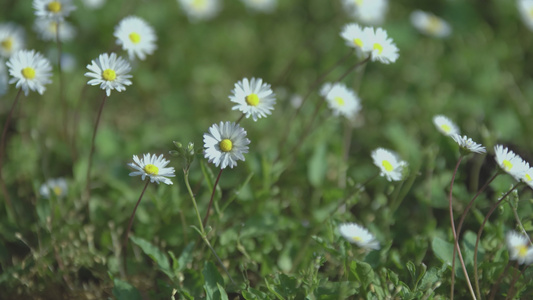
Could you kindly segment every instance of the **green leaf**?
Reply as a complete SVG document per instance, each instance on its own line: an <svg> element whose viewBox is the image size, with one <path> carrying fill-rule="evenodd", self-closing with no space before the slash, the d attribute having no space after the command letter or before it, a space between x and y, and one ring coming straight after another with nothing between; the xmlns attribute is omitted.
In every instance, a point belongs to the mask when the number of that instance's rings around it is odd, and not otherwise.
<svg viewBox="0 0 533 300"><path fill-rule="evenodd" d="M242 294L243 298L247 300L268 300L267 294L253 288L249 287L248 289L243 291Z"/></svg>
<svg viewBox="0 0 533 300"><path fill-rule="evenodd" d="M149 256L154 262L156 262L159 267L159 269L172 279L174 278L174 274L171 270L169 262L168 257L155 246L149 242L139 237L131 236L130 238L132 242L141 248L145 254Z"/></svg>
<svg viewBox="0 0 533 300"><path fill-rule="evenodd" d="M442 280L442 275L445 271L446 265L442 265L444 266L441 268L432 267L426 272L419 285L417 289L420 291L424 292L433 288L436 284Z"/></svg>
<svg viewBox="0 0 533 300"><path fill-rule="evenodd" d="M182 252L179 258L178 259L178 271L183 271L188 263L192 261L193 255L192 257L192 252L194 248L194 242L189 242Z"/></svg>
<svg viewBox="0 0 533 300"><path fill-rule="evenodd" d="M374 278L374 273L372 268L368 263L356 261L352 261L350 264L350 280L360 282L363 288L366 289L371 282L372 284L372 282Z"/></svg>
<svg viewBox="0 0 533 300"><path fill-rule="evenodd" d="M140 292L134 287L127 282L116 278L114 280L114 286L112 292L115 297L119 300L142 300L142 298Z"/></svg>
<svg viewBox="0 0 533 300"><path fill-rule="evenodd" d="M223 300L228 300L228 297L226 292L225 291L224 287L222 286L218 283L217 282L217 287L220 294L220 299Z"/></svg>
<svg viewBox="0 0 533 300"><path fill-rule="evenodd" d="M206 293L206 300L217 300L228 299L224 289L220 289L219 286L224 283L223 279L216 268L212 262L207 262L206 260L202 273L204 277L204 289Z"/></svg>

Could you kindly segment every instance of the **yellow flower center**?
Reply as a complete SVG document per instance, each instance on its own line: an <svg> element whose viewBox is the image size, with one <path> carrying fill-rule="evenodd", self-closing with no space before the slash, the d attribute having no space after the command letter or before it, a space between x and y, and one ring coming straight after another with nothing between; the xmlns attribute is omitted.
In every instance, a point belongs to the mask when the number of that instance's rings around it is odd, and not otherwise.
<svg viewBox="0 0 533 300"><path fill-rule="evenodd" d="M36 74L35 73L35 69L34 69L30 67L27 67L23 69L22 68L21 72L24 78L29 79L31 79L30 80L34 78Z"/></svg>
<svg viewBox="0 0 533 300"><path fill-rule="evenodd" d="M518 252L519 257L525 257L527 253L527 249L528 250L526 245L518 245L520 246L515 246L515 249L519 251Z"/></svg>
<svg viewBox="0 0 533 300"><path fill-rule="evenodd" d="M138 44L140 42L141 38L141 36L137 33L133 32L129 34L129 37L132 43L133 42L134 44Z"/></svg>
<svg viewBox="0 0 533 300"><path fill-rule="evenodd" d="M144 170L147 174L152 175L157 175L159 171L158 167L152 164L147 164L144 168Z"/></svg>
<svg viewBox="0 0 533 300"><path fill-rule="evenodd" d="M356 5L359 6L363 5L364 0L355 0Z"/></svg>
<svg viewBox="0 0 533 300"><path fill-rule="evenodd" d="M440 126L443 131L447 133L449 133L451 130L450 126L446 125L447 124L443 124Z"/></svg>
<svg viewBox="0 0 533 300"><path fill-rule="evenodd" d="M62 7L61 8L61 3L58 1L51 1L47 6L48 11L55 13L56 13L60 12Z"/></svg>
<svg viewBox="0 0 533 300"><path fill-rule="evenodd" d="M223 139L219 144L220 150L224 152L228 152L232 150L233 146L232 141L228 139Z"/></svg>
<svg viewBox="0 0 533 300"><path fill-rule="evenodd" d="M511 162L507 160L503 160L502 165L503 163L504 168L506 171L510 171L513 167L512 163Z"/></svg>
<svg viewBox="0 0 533 300"><path fill-rule="evenodd" d="M110 69L107 69L103 71L102 75L103 79L107 80L108 81L114 81L116 79L116 75L115 71Z"/></svg>
<svg viewBox="0 0 533 300"><path fill-rule="evenodd" d="M528 182L532 180L531 176L528 174L526 174L525 177L526 180L524 181Z"/></svg>
<svg viewBox="0 0 533 300"><path fill-rule="evenodd" d="M384 167L387 172L391 172L394 169L390 162L386 161L388 160L383 160L382 162L382 166Z"/></svg>
<svg viewBox="0 0 533 300"><path fill-rule="evenodd" d="M345 104L345 100L344 102L343 98L339 97L335 97L334 99L336 103L340 106L344 106Z"/></svg>
<svg viewBox="0 0 533 300"><path fill-rule="evenodd" d="M532 19L533 17L533 8L529 10L529 14Z"/></svg>
<svg viewBox="0 0 533 300"><path fill-rule="evenodd" d="M378 51L378 54L382 54L383 48L383 46L377 43L376 42L373 46L373 49Z"/></svg>
<svg viewBox="0 0 533 300"><path fill-rule="evenodd" d="M252 106L257 106L259 103L259 99L257 95L253 93L245 97L246 103Z"/></svg>
<svg viewBox="0 0 533 300"><path fill-rule="evenodd" d="M11 51L13 46L13 38L11 37L7 37L7 38L1 41L1 47L7 51Z"/></svg>
<svg viewBox="0 0 533 300"><path fill-rule="evenodd" d="M205 8L207 4L206 0L194 0L192 3L192 7L198 10L204 9Z"/></svg>
<svg viewBox="0 0 533 300"><path fill-rule="evenodd" d="M362 240L362 238L358 236L353 236L352 239L357 242L363 241Z"/></svg>
<svg viewBox="0 0 533 300"><path fill-rule="evenodd" d="M360 38L357 38L353 39L353 42L356 47L363 47L363 43L361 39Z"/></svg>
<svg viewBox="0 0 533 300"><path fill-rule="evenodd" d="M56 196L60 196L61 195L63 190L60 188L62 187L56 186L52 188L53 192Z"/></svg>
<svg viewBox="0 0 533 300"><path fill-rule="evenodd" d="M440 19L434 16L430 16L429 19L427 26L427 30L431 33L435 34L439 32L440 31L442 27L442 23Z"/></svg>

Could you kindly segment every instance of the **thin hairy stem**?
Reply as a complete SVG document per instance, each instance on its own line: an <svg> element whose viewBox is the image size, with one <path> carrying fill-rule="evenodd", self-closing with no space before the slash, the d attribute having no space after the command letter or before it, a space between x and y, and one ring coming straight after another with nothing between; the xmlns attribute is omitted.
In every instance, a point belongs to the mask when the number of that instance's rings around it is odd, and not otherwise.
<svg viewBox="0 0 533 300"><path fill-rule="evenodd" d="M512 203L512 201L509 201L509 206L510 206L516 221L518 225L520 230L524 236L528 239L529 245L532 245L532 242L523 225L518 215L517 209Z"/></svg>
<svg viewBox="0 0 533 300"><path fill-rule="evenodd" d="M142 191L138 200L130 217L128 226L126 231L123 245L124 251L124 256L126 255L128 242L129 233L130 233L135 214L137 209L146 190L150 182L149 177Z"/></svg>
<svg viewBox="0 0 533 300"><path fill-rule="evenodd" d="M205 227L206 227L210 214L210 210L212 206L214 198L214 196L216 192L216 188L220 179L222 172L225 169L221 168L219 172L215 182L213 186L213 188L210 199L207 209L206 214L204 218L202 223L204 228Z"/></svg>
<svg viewBox="0 0 533 300"><path fill-rule="evenodd" d="M236 119L238 120L234 123L239 124L240 123L243 118L244 118L245 114L244 113L240 115L242 116L239 117L239 119Z"/></svg>
<svg viewBox="0 0 533 300"><path fill-rule="evenodd" d="M90 177L92 165L92 160L95 148L95 141L98 129L101 116L105 103L107 99L107 95L104 91L104 95L97 115L97 119L96 120L92 138L90 151L88 161L88 165L86 179L86 199L87 203L89 202L90 194Z"/></svg>

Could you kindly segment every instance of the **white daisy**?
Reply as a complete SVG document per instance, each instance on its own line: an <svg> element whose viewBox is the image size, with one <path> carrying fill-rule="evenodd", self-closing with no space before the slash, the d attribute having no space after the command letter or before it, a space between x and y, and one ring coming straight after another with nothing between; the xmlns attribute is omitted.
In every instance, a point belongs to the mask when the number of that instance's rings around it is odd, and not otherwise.
<svg viewBox="0 0 533 300"><path fill-rule="evenodd" d="M533 188L533 168L531 167L530 167L529 163L525 162L526 167L526 171L525 171L521 180L526 183L529 187Z"/></svg>
<svg viewBox="0 0 533 300"><path fill-rule="evenodd" d="M100 8L105 4L106 0L82 0L82 1L86 7L92 9L96 9Z"/></svg>
<svg viewBox="0 0 533 300"><path fill-rule="evenodd" d="M478 144L471 139L466 136L462 136L458 134L453 134L455 135L451 135L452 139L465 151L468 153L470 152L477 153L486 153L486 148L480 144Z"/></svg>
<svg viewBox="0 0 533 300"><path fill-rule="evenodd" d="M6 64L9 69L9 73L12 77L9 82L11 84L16 83L16 89L21 88L27 96L30 90L35 91L42 95L46 89L44 85L52 82L50 80L52 68L50 62L41 54L33 50L20 50L14 53Z"/></svg>
<svg viewBox="0 0 533 300"><path fill-rule="evenodd" d="M516 260L520 264L524 264L528 265L533 263L533 249L529 243L529 239L528 237L514 231L509 231L506 236L506 241L509 252L509 260Z"/></svg>
<svg viewBox="0 0 533 300"><path fill-rule="evenodd" d="M264 12L266 13L271 12L276 8L277 4L277 0L241 0L247 8L255 11Z"/></svg>
<svg viewBox="0 0 533 300"><path fill-rule="evenodd" d="M456 134L460 134L459 128L458 128L456 124L451 121L450 119L445 116L441 115L437 115L433 117L433 122L437 128L440 132L447 136L451 136Z"/></svg>
<svg viewBox="0 0 533 300"><path fill-rule="evenodd" d="M132 61L136 55L140 60L144 60L146 56L152 54L157 47L155 43L157 38L153 29L147 22L140 18L135 16L130 16L123 19L115 28L114 35L117 39L117 44L122 45L123 49L128 51L129 57Z"/></svg>
<svg viewBox="0 0 533 300"><path fill-rule="evenodd" d="M344 9L347 14L365 24L374 25L383 23L388 7L388 0L343 0L342 2Z"/></svg>
<svg viewBox="0 0 533 300"><path fill-rule="evenodd" d="M353 223L344 223L339 225L339 230L342 236L351 243L357 244L360 247L368 250L372 249L373 250L379 250L380 248L379 243L371 233L365 228L357 224Z"/></svg>
<svg viewBox="0 0 533 300"><path fill-rule="evenodd" d="M4 62L1 58L0 60L0 96L4 95L7 93L8 87L8 79L9 79L6 67Z"/></svg>
<svg viewBox="0 0 533 300"><path fill-rule="evenodd" d="M528 28L533 31L533 0L517 0L517 5L518 9L523 21Z"/></svg>
<svg viewBox="0 0 533 300"><path fill-rule="evenodd" d="M372 35L370 37L368 43L363 44L363 51L371 53L371 57L372 61L379 61L386 64L393 63L399 58L398 49L392 40L392 39L387 36L387 32L381 28L376 28Z"/></svg>
<svg viewBox="0 0 533 300"><path fill-rule="evenodd" d="M411 13L410 18L412 24L417 30L426 35L435 37L439 38L443 38L449 36L451 32L451 28L449 24L442 19L430 13L424 12L425 11L416 10Z"/></svg>
<svg viewBox="0 0 533 300"><path fill-rule="evenodd" d="M116 90L119 92L126 90L125 86L131 85L133 83L128 79L133 76L127 73L132 69L129 63L121 57L116 57L118 56L114 53L109 54L105 53L100 55L97 59L93 60L87 67L91 72L86 72L85 76L92 78L94 78L88 81L88 85L100 85L100 89L105 89L107 96L110 96L111 90Z"/></svg>
<svg viewBox="0 0 533 300"><path fill-rule="evenodd" d="M67 195L68 187L66 180L63 178L58 178L56 179L51 179L47 180L44 184L42 184L39 191L42 197L49 199L53 194L56 198L61 198Z"/></svg>
<svg viewBox="0 0 533 300"><path fill-rule="evenodd" d="M373 29L370 27L366 27L364 28L359 25L354 23L349 24L345 25L340 35L346 42L346 46L358 49L363 49L363 47L371 42L370 39L373 34Z"/></svg>
<svg viewBox="0 0 533 300"><path fill-rule="evenodd" d="M393 151L381 148L376 148L371 154L374 164L381 170L380 175L386 177L388 181L399 181L403 179L403 172L407 166L407 162L401 160L397 153L393 152Z"/></svg>
<svg viewBox="0 0 533 300"><path fill-rule="evenodd" d="M187 15L190 21L208 20L212 18L219 12L220 8L220 0L178 0L178 2L181 6Z"/></svg>
<svg viewBox="0 0 533 300"><path fill-rule="evenodd" d="M522 179L529 168L520 156L516 155L514 152L509 150L501 145L497 145L494 147L495 155L495 159L498 165L507 173L514 177L518 182Z"/></svg>
<svg viewBox="0 0 533 300"><path fill-rule="evenodd" d="M57 27L58 21L52 19L36 18L34 25L34 29L38 34L41 39L47 41L55 41L57 36ZM75 35L76 31L72 25L65 21L59 21L59 37L60 41L67 41L72 39Z"/></svg>
<svg viewBox="0 0 533 300"><path fill-rule="evenodd" d="M8 58L14 53L24 48L24 29L21 27L13 23L4 23L0 25L0 57Z"/></svg>
<svg viewBox="0 0 533 300"><path fill-rule="evenodd" d="M164 159L162 154L158 156L149 154L144 154L143 158L139 159L136 155L133 155L134 163L130 163L127 165L136 170L136 171L129 173L129 176L136 176L141 175L141 179L144 181L147 176L150 178L150 182L159 184L160 182L164 183L168 185L172 185L173 183L168 177L175 177L175 171L173 167L166 167L170 161Z"/></svg>
<svg viewBox="0 0 533 300"><path fill-rule="evenodd" d="M33 0L33 7L35 10L35 15L38 17L56 20L57 21L61 21L71 13L71 12L77 8L73 5L72 0Z"/></svg>
<svg viewBox="0 0 533 300"><path fill-rule="evenodd" d="M205 152L204 154L208 161L223 169L228 166L232 168L237 165L237 160L245 160L243 154L248 152L248 145L251 141L246 136L247 134L245 130L233 122L220 122L220 125L214 124L209 128L209 132L204 134L203 136Z"/></svg>
<svg viewBox="0 0 533 300"><path fill-rule="evenodd" d="M252 117L255 122L257 119L271 114L276 101L275 95L272 90L270 84L264 83L261 78L253 78L249 80L245 78L235 84L232 93L229 97L232 103L233 102L238 104L234 106L233 105L232 110L239 110L245 114L246 118Z"/></svg>
<svg viewBox="0 0 533 300"><path fill-rule="evenodd" d="M335 116L343 115L347 118L352 118L361 109L360 100L357 95L353 90L348 89L343 83L338 83L332 84L327 83L323 85L320 93L326 100L329 107L333 112Z"/></svg>

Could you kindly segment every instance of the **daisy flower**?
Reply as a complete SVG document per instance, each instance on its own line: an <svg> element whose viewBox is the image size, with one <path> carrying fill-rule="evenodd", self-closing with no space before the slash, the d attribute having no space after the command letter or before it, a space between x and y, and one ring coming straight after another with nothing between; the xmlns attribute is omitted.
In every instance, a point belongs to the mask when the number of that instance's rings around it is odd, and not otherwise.
<svg viewBox="0 0 533 300"><path fill-rule="evenodd" d="M369 250L379 250L380 248L379 243L371 233L365 228L357 224L353 223L344 223L339 225L339 230L342 236L351 243L357 244L360 247Z"/></svg>
<svg viewBox="0 0 533 300"><path fill-rule="evenodd" d="M388 7L388 0L342 0L343 7L347 14L365 24L375 25L383 23Z"/></svg>
<svg viewBox="0 0 533 300"><path fill-rule="evenodd" d="M371 156L375 165L381 170L380 175L386 177L388 181L398 181L402 180L404 170L407 166L407 162L400 159L397 153L386 149L381 148L377 148L372 152Z"/></svg>
<svg viewBox="0 0 533 300"><path fill-rule="evenodd" d="M0 96L1 96L7 93L8 87L8 79L9 79L6 67L4 61L0 59Z"/></svg>
<svg viewBox="0 0 533 300"><path fill-rule="evenodd" d="M8 58L14 53L24 48L24 29L21 27L13 23L4 23L0 25L0 57Z"/></svg>
<svg viewBox="0 0 533 300"><path fill-rule="evenodd" d="M272 90L270 84L264 83L261 78L253 78L249 81L248 78L244 78L244 79L236 83L231 95L229 97L231 101L238 104L234 106L233 105L232 110L239 110L245 114L246 118L252 117L255 122L258 118L265 117L270 114L276 101L275 95Z"/></svg>
<svg viewBox="0 0 533 300"><path fill-rule="evenodd" d="M531 167L530 167L529 163L525 162L526 168L526 170L521 180L526 183L529 187L533 188L533 168Z"/></svg>
<svg viewBox="0 0 533 300"><path fill-rule="evenodd" d="M523 21L527 27L531 30L533 30L533 0L518 0L517 3L518 9Z"/></svg>
<svg viewBox="0 0 533 300"><path fill-rule="evenodd" d="M56 179L51 179L47 180L44 184L42 184L39 191L42 197L48 199L53 195L58 198L61 198L67 195L68 187L66 180L63 178L58 178Z"/></svg>
<svg viewBox="0 0 533 300"><path fill-rule="evenodd" d="M117 39L116 44L122 45L123 49L127 51L129 56L129 60L133 60L136 55L139 59L144 60L147 54L149 55L153 53L156 48L155 42L157 38L153 29L149 24L139 17L134 16L130 16L123 19L115 28L114 35Z"/></svg>
<svg viewBox="0 0 533 300"><path fill-rule="evenodd" d="M38 34L41 39L45 41L55 41L57 36L57 27L58 21L52 19L38 18L35 22L33 28ZM73 26L71 26L68 22L64 21L59 21L59 41L66 41L70 40L75 36L76 32Z"/></svg>
<svg viewBox="0 0 533 300"><path fill-rule="evenodd" d="M51 19L58 21L62 21L66 17L74 10L76 9L71 0L33 0L33 7L35 10L35 14L37 17Z"/></svg>
<svg viewBox="0 0 533 300"><path fill-rule="evenodd" d="M454 141L459 145L462 150L468 153L472 152L475 153L486 153L486 148L480 144L475 143L472 139L467 137L466 135L462 136L458 134L455 134L451 136Z"/></svg>
<svg viewBox="0 0 533 300"><path fill-rule="evenodd" d="M393 63L399 58L398 49L392 40L392 39L387 36L387 32L381 28L376 28L372 35L371 34L369 38L369 42L363 45L363 51L371 53L371 57L372 61L379 61L386 64Z"/></svg>
<svg viewBox="0 0 533 300"><path fill-rule="evenodd" d="M86 72L85 76L92 78L94 78L88 81L88 85L100 85L100 88L106 90L106 95L110 97L111 90L116 90L119 92L126 90L125 86L131 85L133 83L129 80L132 76L127 73L132 69L129 63L121 57L117 57L115 53L108 54L104 53L94 60L87 66L90 72Z"/></svg>
<svg viewBox="0 0 533 300"><path fill-rule="evenodd" d="M232 122L220 122L220 125L214 124L209 128L209 132L204 134L203 136L205 151L205 157L210 162L223 169L228 166L232 168L237 165L237 160L245 160L243 153L248 153L248 144L250 144L250 140L245 136L247 135L246 131L237 124Z"/></svg>
<svg viewBox="0 0 533 300"><path fill-rule="evenodd" d="M447 136L451 136L456 134L460 134L459 128L458 128L456 124L451 121L450 119L445 116L441 115L437 115L433 117L433 122L439 131L443 134Z"/></svg>
<svg viewBox="0 0 533 300"><path fill-rule="evenodd" d="M276 8L277 4L277 0L241 0L247 8L255 11L264 12L266 13L271 12Z"/></svg>
<svg viewBox="0 0 533 300"><path fill-rule="evenodd" d="M430 13L424 12L425 11L416 10L411 13L410 18L412 25L420 32L427 35L439 38L443 38L449 36L451 32L451 28L449 24L442 19Z"/></svg>
<svg viewBox="0 0 533 300"><path fill-rule="evenodd" d="M373 34L373 28L369 27L362 28L361 26L354 23L349 24L345 25L340 35L346 42L346 46L358 49L363 49L363 45L364 46L370 43L370 38Z"/></svg>
<svg viewBox="0 0 533 300"><path fill-rule="evenodd" d="M178 0L178 2L181 6L187 15L190 21L207 20L212 18L219 12L220 8L220 0Z"/></svg>
<svg viewBox="0 0 533 300"><path fill-rule="evenodd" d="M497 145L494 147L495 155L495 159L498 165L507 173L514 177L518 182L522 179L529 168L520 156L516 155L514 152L509 150L501 145Z"/></svg>
<svg viewBox="0 0 533 300"><path fill-rule="evenodd" d="M335 116L343 115L347 118L352 118L361 109L360 100L354 91L347 88L344 84L340 83L331 84L327 83L323 85L320 93L326 100L330 109L332 110Z"/></svg>
<svg viewBox="0 0 533 300"><path fill-rule="evenodd" d="M529 239L528 237L514 231L509 231L506 236L506 241L509 252L509 260L516 260L519 264L523 264L530 265L533 261L533 249L529 244Z"/></svg>
<svg viewBox="0 0 533 300"><path fill-rule="evenodd" d="M144 181L147 176L150 178L150 182L159 184L161 182L168 185L172 185L173 183L168 177L175 177L174 173L175 171L173 167L166 167L170 161L164 159L162 154L158 156L149 154L144 154L143 158L140 158L133 154L133 159L134 163L130 163L127 165L136 170L136 171L129 173L129 176L136 176L141 175L141 179Z"/></svg>
<svg viewBox="0 0 533 300"><path fill-rule="evenodd" d="M46 89L44 85L52 82L50 80L52 68L50 62L41 54L33 50L20 50L14 53L6 64L9 69L9 73L12 77L9 82L11 84L16 83L16 89L21 88L27 96L30 90L35 91L42 95Z"/></svg>

